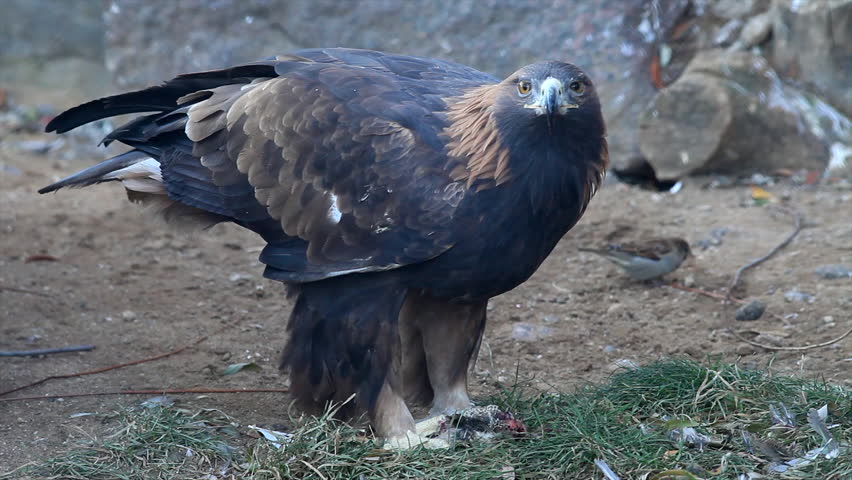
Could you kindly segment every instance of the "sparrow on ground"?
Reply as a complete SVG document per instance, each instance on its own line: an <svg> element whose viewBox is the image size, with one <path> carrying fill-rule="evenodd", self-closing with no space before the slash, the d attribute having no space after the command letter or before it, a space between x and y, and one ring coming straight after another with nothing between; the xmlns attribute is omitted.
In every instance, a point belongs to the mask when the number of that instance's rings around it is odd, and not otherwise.
<svg viewBox="0 0 852 480"><path fill-rule="evenodd" d="M633 243L610 244L605 248L601 249L585 248L579 248L580 251L595 253L619 266L633 279L642 281L656 278L676 270L691 252L688 243L680 238L663 238Z"/></svg>

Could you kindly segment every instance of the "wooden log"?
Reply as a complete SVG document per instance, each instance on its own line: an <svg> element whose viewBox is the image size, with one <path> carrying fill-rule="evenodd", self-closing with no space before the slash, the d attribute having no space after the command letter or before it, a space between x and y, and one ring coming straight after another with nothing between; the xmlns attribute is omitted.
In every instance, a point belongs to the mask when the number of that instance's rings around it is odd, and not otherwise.
<svg viewBox="0 0 852 480"><path fill-rule="evenodd" d="M747 52L725 52L721 50L711 50L699 53L677 81L659 92L640 116L639 133L640 151L653 168L658 180L673 180L692 173L747 174L757 172L767 173L782 168L825 168L829 148L804 116L801 93L792 91L783 85L764 59Z"/></svg>

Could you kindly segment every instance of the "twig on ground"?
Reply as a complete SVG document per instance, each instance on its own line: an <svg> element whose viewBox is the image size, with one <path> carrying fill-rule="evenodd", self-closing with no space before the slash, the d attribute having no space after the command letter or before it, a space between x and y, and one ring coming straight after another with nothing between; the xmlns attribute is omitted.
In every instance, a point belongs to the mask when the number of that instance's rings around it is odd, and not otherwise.
<svg viewBox="0 0 852 480"><path fill-rule="evenodd" d="M802 215L797 211L782 207L781 211L792 217L794 228L792 232L766 254L758 258L751 261L737 270L734 275L728 287L728 291L726 297L726 301L733 299L733 290L737 287L744 272L759 265L769 259L790 243L798 234L801 230L802 226Z"/></svg>
<svg viewBox="0 0 852 480"><path fill-rule="evenodd" d="M51 380L77 377L95 374L153 361L168 357L180 353L205 341L211 336L219 333L235 325L235 323L229 323L210 334L202 336L193 342L168 352L151 357L144 358L139 360L92 370L61 375L55 375L43 378L37 381L5 391L0 392L0 397L44 383Z"/></svg>
<svg viewBox="0 0 852 480"><path fill-rule="evenodd" d="M42 292L31 290L14 287L7 286L3 285L0 285L0 290L34 295L46 297L52 297L49 294Z"/></svg>
<svg viewBox="0 0 852 480"><path fill-rule="evenodd" d="M731 328L727 330L734 335L739 340L754 346L769 350L778 351L804 351L823 347L831 345L840 341L852 334L852 329L850 329L841 335L831 340L821 343L802 346L775 346L763 344L747 339Z"/></svg>
<svg viewBox="0 0 852 480"><path fill-rule="evenodd" d="M739 304L747 304L749 300L737 298L732 296L729 299L728 295L724 295L697 288L687 287L686 286L674 283L669 283L664 285L676 289L705 296L725 302L733 302ZM771 312L767 312L768 315L782 321L785 319L779 315Z"/></svg>
<svg viewBox="0 0 852 480"><path fill-rule="evenodd" d="M0 357L32 356L74 352L89 351L95 349L95 345L78 345L74 346L41 349L18 351L0 351Z"/></svg>
<svg viewBox="0 0 852 480"><path fill-rule="evenodd" d="M734 290L738 285L742 275L747 270L753 268L768 260L782 249L786 247L798 234L802 228L803 218L802 214L795 210L787 208L781 208L780 210L791 217L793 221L793 230L779 243L766 254L758 258L751 261L737 270L734 275L728 287L725 299L727 303L738 301L733 295ZM746 338L741 335L732 328L726 330L739 340L754 346L768 350L777 351L804 351L823 347L831 345L840 341L852 334L852 328L834 339L820 343L801 346L775 346L763 344Z"/></svg>
<svg viewBox="0 0 852 480"><path fill-rule="evenodd" d="M30 400L38 400L64 398L117 395L154 395L177 394L201 394L224 393L286 393L290 390L286 388L275 389L269 388L263 389L156 389L97 392L70 394L19 397L0 399L0 402L6 402Z"/></svg>

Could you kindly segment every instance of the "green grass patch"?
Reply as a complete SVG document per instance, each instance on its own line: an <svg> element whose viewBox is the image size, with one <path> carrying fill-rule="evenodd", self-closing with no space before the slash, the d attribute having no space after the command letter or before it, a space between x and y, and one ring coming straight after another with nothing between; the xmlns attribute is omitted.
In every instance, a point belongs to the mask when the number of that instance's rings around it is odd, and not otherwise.
<svg viewBox="0 0 852 480"><path fill-rule="evenodd" d="M820 382L746 370L727 364L702 365L689 361L666 361L615 374L606 384L585 386L572 393L538 392L516 386L481 401L510 410L527 425L529 432L521 438L504 438L488 443L460 444L450 450L417 449L401 453L381 450L362 430L327 417L301 419L291 433L294 439L279 450L266 441L235 437L234 422L218 412L207 410L193 413L171 407L141 408L121 412L108 433L49 461L15 472L25 476L68 478L207 478L393 479L402 478L455 479L604 479L594 462L602 459L623 479L673 480L678 479L733 479L756 472L769 478L838 480L852 478L852 391ZM826 423L839 448L836 458L812 454L826 442L808 419L809 412L827 406Z"/></svg>

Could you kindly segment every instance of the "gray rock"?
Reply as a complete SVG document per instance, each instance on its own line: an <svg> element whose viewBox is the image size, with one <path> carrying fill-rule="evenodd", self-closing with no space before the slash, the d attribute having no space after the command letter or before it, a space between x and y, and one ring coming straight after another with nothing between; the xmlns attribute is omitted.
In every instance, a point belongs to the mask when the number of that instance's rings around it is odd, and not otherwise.
<svg viewBox="0 0 852 480"><path fill-rule="evenodd" d="M798 0L775 0L776 15L773 23L772 62L777 70L786 76L799 80L828 99L830 103L848 116L852 116L852 88L849 88L852 69L852 0L812 0L805 2Z"/></svg>
<svg viewBox="0 0 852 480"><path fill-rule="evenodd" d="M742 306L736 310L735 317L737 321L751 321L759 319L766 309L766 304L758 300L752 300L752 301Z"/></svg>
<svg viewBox="0 0 852 480"><path fill-rule="evenodd" d="M531 62L548 59L568 60L587 70L599 91L608 125L611 159L615 168L623 170L642 163L638 147L638 115L655 90L649 79L650 60L660 39L665 37L689 4L688 0L554 0L545 7L535 0L461 0L454 2L401 2L394 0L365 1L355 4L333 0L183 0L179 2L152 2L148 0L113 0L106 14L108 67L122 87L144 87L187 71L225 66L239 62L250 61L299 48L344 46L382 50L454 60L502 77Z"/></svg>
<svg viewBox="0 0 852 480"><path fill-rule="evenodd" d="M754 9L757 2L754 0L716 0L710 5L711 12L718 17L726 19L731 19L742 18L750 14Z"/></svg>
<svg viewBox="0 0 852 480"><path fill-rule="evenodd" d="M818 267L815 271L816 274L822 278L829 279L852 278L852 270L848 267L838 264L834 264L832 265L826 265Z"/></svg>
<svg viewBox="0 0 852 480"><path fill-rule="evenodd" d="M683 74L677 81L658 92L647 106L640 119L640 147L659 180L677 179L690 174L718 173L739 175L774 171L782 168L822 170L826 167L830 145L834 142L849 140L852 124L842 114L812 95L784 83L763 57L749 52L731 52L717 49L701 51L692 60Z"/></svg>

